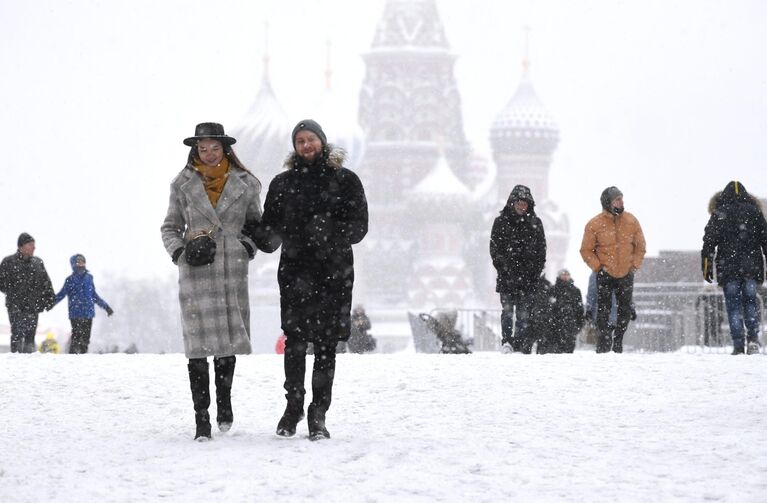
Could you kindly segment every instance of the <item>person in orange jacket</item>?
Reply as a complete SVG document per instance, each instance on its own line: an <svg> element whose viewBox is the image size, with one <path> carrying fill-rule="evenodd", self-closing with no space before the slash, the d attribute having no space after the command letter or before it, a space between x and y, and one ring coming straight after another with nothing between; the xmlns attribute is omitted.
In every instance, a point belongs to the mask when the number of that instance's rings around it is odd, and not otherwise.
<svg viewBox="0 0 767 503"><path fill-rule="evenodd" d="M588 222L585 228L580 251L582 258L592 271L597 272L597 327L598 331L596 353L612 352L621 353L623 349L623 337L632 316L632 302L634 273L641 267L646 250L646 242L639 222L634 215L624 210L623 194L617 187L611 186L603 191L600 198L603 211ZM617 303L617 319L614 329L607 323L612 306L613 294Z"/></svg>

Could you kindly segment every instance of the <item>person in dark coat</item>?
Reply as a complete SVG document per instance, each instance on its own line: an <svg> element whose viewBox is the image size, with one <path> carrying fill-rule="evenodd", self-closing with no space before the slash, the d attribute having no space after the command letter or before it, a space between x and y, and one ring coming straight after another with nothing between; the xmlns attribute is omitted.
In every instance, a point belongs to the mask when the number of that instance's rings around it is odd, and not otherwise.
<svg viewBox="0 0 767 503"><path fill-rule="evenodd" d="M250 316L248 290L248 265L255 255L255 243L241 233L247 219L257 219L261 217L260 182L238 159L232 147L236 139L226 135L222 124L207 122L196 125L195 135L182 141L190 148L185 166L171 183L168 210L161 228L163 244L173 263L178 266L180 303L185 354L188 359L188 372L195 414L196 429L195 440L204 441L212 438L209 413L210 395L208 357L213 357L218 427L221 432L229 431L233 423L231 392L237 354L250 354Z"/></svg>
<svg viewBox="0 0 767 503"><path fill-rule="evenodd" d="M349 339L347 343L347 348L350 353L355 353L360 354L375 351L377 343L375 339L368 332L371 328L371 324L370 319L367 315L363 306L359 305L352 310L351 319L351 330Z"/></svg>
<svg viewBox="0 0 767 503"><path fill-rule="evenodd" d="M733 345L733 354L758 353L760 332L757 301L757 288L764 280L764 261L767 254L767 224L758 199L751 196L739 181L730 181L721 193L715 195L709 205L710 218L705 228L701 255L703 276L706 282L712 283L715 274L719 286L723 288L727 313Z"/></svg>
<svg viewBox="0 0 767 503"><path fill-rule="evenodd" d="M39 313L45 310L49 310L53 307L55 296L50 278L41 259L34 256L35 248L35 239L27 233L21 233L17 241L17 252L4 258L0 264L0 292L4 293L6 297L5 302L11 328L11 352L18 353L36 353L35 334L37 329Z"/></svg>
<svg viewBox="0 0 767 503"><path fill-rule="evenodd" d="M330 438L325 422L326 413L330 406L336 359L336 344L349 339L351 327L350 315L354 274L352 245L360 242L368 231L368 208L362 183L356 174L344 167L345 151L327 142L326 135L319 124L312 120L302 120L292 130L292 142L294 149L285 162L286 170L275 177L269 187L261 220L248 222L245 231L263 252L271 252L282 246L278 274L281 308L281 324L286 337L284 364L287 407L275 430L278 436L293 436L304 413L304 385L307 345L313 343L314 363L312 378L312 400L307 410L310 439Z"/></svg>
<svg viewBox="0 0 767 503"><path fill-rule="evenodd" d="M584 324L584 312L581 291L575 286L568 269L562 269L559 273L550 293L552 301L552 329L551 336L553 340L549 347L550 352L563 353L572 353L575 348L577 336Z"/></svg>
<svg viewBox="0 0 767 503"><path fill-rule="evenodd" d="M70 263L73 273L66 279L62 288L56 295L54 304L60 302L64 297L68 297L68 305L69 317L72 328L72 335L69 350L69 354L83 354L88 352L92 323L95 313L94 304L96 304L107 312L108 317L115 313L110 306L97 294L92 274L87 270L85 257L81 254L75 254L70 259Z"/></svg>
<svg viewBox="0 0 767 503"><path fill-rule="evenodd" d="M507 203L493 223L490 244L490 254L497 273L496 291L500 294L500 299L503 310L501 315L502 331L502 349L506 352L521 350L523 343L527 338L526 332L529 321L532 298L537 283L543 271L546 257L546 242L543 225L540 219L535 213L535 203L529 188L523 185L516 185L509 195ZM516 334L514 319L516 312Z"/></svg>
<svg viewBox="0 0 767 503"><path fill-rule="evenodd" d="M555 352L555 340L553 336L554 329L552 287L551 283L542 275L538 280L532 291L531 299L530 317L525 339L522 343L521 353L526 354L531 354L533 346L536 346L536 354L545 354L551 352Z"/></svg>

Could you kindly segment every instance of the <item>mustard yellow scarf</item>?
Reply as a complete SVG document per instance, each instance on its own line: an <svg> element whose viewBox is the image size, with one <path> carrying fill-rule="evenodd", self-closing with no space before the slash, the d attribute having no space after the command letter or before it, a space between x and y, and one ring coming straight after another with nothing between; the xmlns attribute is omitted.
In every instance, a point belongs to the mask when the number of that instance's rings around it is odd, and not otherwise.
<svg viewBox="0 0 767 503"><path fill-rule="evenodd" d="M202 175L203 182L206 192L213 207L215 208L224 188L229 175L230 167L229 161L225 156L222 161L216 166L209 166L203 163L198 159L194 159L194 169Z"/></svg>

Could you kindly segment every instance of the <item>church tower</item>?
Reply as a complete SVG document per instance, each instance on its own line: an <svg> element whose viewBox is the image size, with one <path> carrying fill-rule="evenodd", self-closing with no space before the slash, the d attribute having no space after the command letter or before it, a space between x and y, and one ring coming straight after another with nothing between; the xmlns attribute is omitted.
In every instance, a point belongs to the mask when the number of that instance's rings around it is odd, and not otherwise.
<svg viewBox="0 0 767 503"><path fill-rule="evenodd" d="M523 61L523 76L518 88L508 103L497 115L490 130L490 140L497 171L497 184L498 188L497 203L498 208L503 207L512 188L519 183L529 187L536 202L536 214L542 219L547 241L546 277L552 282L558 270L564 266L569 237L569 221L549 196L549 177L553 154L559 141L559 131L554 119L538 97L531 83L529 59L526 55Z"/></svg>
<svg viewBox="0 0 767 503"><path fill-rule="evenodd" d="M415 261L422 258L412 256L419 238L417 227L410 224L421 217L413 213L408 203L414 189L434 168L440 155L440 144L449 169L465 184L471 180L460 179L468 174L469 146L464 132L460 98L454 76L455 55L451 53L434 0L387 0L369 52L364 55L366 70L359 101L359 122L365 134L366 147L359 171L366 188L370 209L370 232L363 243L360 278L365 294L389 305L406 303Z"/></svg>

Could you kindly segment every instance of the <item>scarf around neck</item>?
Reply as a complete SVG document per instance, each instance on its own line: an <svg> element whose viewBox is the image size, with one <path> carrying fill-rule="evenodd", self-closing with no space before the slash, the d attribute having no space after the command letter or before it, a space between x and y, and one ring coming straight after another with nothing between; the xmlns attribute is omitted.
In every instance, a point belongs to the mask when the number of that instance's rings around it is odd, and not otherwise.
<svg viewBox="0 0 767 503"><path fill-rule="evenodd" d="M201 174L204 186L209 199L214 209L222 193L230 172L230 166L228 158L224 157L218 165L214 166L208 166L195 157L193 166L196 171Z"/></svg>

